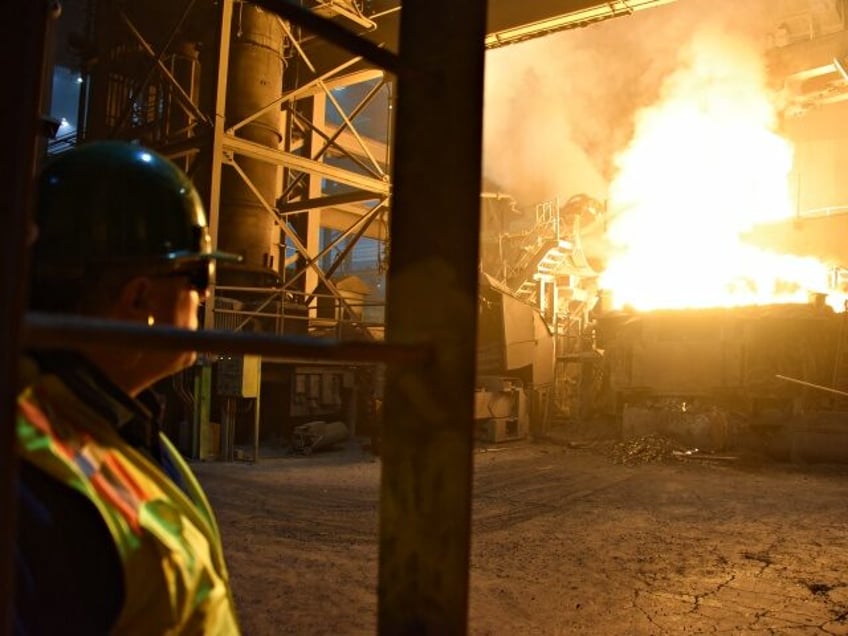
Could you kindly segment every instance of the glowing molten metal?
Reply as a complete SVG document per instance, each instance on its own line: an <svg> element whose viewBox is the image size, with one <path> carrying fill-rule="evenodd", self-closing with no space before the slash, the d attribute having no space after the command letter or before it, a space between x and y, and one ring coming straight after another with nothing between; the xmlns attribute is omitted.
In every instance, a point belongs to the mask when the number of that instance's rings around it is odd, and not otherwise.
<svg viewBox="0 0 848 636"><path fill-rule="evenodd" d="M616 159L617 174L610 189L608 238L613 246L600 285L611 292L614 305L638 309L718 307L808 301L810 291L825 291L828 279L828 266L816 260L770 253L744 243L740 236L756 224L792 217L788 178L792 165L792 146L776 133L777 109L767 85L763 62L752 46L713 33L696 36L682 66L665 80L658 103L637 113L632 143Z"/></svg>

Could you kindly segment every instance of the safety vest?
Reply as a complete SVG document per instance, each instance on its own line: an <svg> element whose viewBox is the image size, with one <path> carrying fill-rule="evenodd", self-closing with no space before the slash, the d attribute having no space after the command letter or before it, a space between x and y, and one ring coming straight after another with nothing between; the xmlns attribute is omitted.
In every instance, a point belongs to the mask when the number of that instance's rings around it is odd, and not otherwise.
<svg viewBox="0 0 848 636"><path fill-rule="evenodd" d="M183 481L185 491L176 486L152 461L125 442L110 423L81 401L53 374L38 375L18 396L17 449L20 458L83 494L99 511L114 540L123 567L124 603L113 632L122 635L184 634L194 636L239 634L218 528L205 495L190 469L170 442L161 435L162 452L169 454Z"/></svg>

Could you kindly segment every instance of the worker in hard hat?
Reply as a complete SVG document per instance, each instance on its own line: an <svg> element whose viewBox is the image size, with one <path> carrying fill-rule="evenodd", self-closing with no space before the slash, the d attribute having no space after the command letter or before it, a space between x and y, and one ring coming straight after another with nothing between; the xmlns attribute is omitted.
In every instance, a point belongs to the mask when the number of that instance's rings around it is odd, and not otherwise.
<svg viewBox="0 0 848 636"><path fill-rule="evenodd" d="M16 425L19 466L14 613L16 634L239 634L218 527L205 495L184 459L158 428L158 403L149 388L157 381L193 363L195 353L187 352L108 347L94 341L73 351L34 349L23 356ZM235 256L212 252L202 203L193 185L176 165L154 152L126 142L90 142L62 154L45 165L38 182L30 309L157 325L197 329L199 305L205 298L216 260Z"/></svg>

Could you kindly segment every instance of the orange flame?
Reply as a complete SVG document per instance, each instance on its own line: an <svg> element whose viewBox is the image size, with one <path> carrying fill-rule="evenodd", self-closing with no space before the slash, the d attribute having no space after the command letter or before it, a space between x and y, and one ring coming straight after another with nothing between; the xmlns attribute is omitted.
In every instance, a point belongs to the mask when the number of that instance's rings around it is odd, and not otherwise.
<svg viewBox="0 0 848 636"><path fill-rule="evenodd" d="M637 113L633 141L616 159L617 174L610 188L608 237L614 248L599 283L612 293L613 306L639 309L712 307L808 301L809 293L827 288L828 266L814 259L771 253L744 243L740 236L756 224L792 217L788 178L792 165L793 146L776 133L777 107L767 87L763 61L752 47L712 31L694 37L684 65L666 80L658 103Z"/></svg>

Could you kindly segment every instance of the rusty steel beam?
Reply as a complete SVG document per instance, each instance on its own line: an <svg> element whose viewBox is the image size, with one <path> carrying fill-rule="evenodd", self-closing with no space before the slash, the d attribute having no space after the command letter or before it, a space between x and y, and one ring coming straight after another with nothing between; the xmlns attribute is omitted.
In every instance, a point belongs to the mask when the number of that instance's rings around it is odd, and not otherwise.
<svg viewBox="0 0 848 636"><path fill-rule="evenodd" d="M386 338L393 344L432 343L436 357L432 364L410 367L388 364L382 430L378 605L379 634L465 634L467 629L477 302L483 71L486 0L405 2L400 17L400 50L405 71L398 77L394 175L393 216L389 234L392 247L388 279Z"/></svg>
<svg viewBox="0 0 848 636"><path fill-rule="evenodd" d="M46 0L29 0L3 3L0 20L3 25L0 49L3 59L11 61L4 72L7 97L0 101L0 128L6 149L5 167L0 173L0 223L4 229L0 241L0 346L0 512L0 634L11 634L13 622L11 597L13 590L12 564L16 510L17 459L14 451L16 402L18 386L18 358L20 347L21 318L26 302L26 282L28 278L28 257L27 248L38 140L48 7Z"/></svg>

